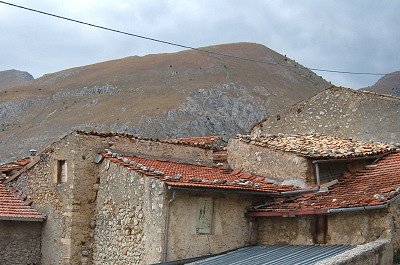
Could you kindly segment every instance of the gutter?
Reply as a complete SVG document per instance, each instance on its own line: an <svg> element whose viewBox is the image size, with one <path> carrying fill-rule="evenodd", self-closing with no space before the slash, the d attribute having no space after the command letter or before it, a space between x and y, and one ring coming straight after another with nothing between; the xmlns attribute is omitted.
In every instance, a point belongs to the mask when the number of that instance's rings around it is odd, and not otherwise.
<svg viewBox="0 0 400 265"><path fill-rule="evenodd" d="M167 206L167 211L165 225L164 245L163 259L162 257L163 262L166 262L168 258L168 243L169 233L170 215L170 205L175 201L176 197L176 190L173 190L172 193L172 198L168 201Z"/></svg>
<svg viewBox="0 0 400 265"><path fill-rule="evenodd" d="M395 152L396 151L391 151L386 153L370 156L351 157L349 158L337 158L327 159L313 160L312 162L313 164L324 163L340 162L358 160L377 159L378 159L382 157Z"/></svg>
<svg viewBox="0 0 400 265"><path fill-rule="evenodd" d="M328 213L334 213L349 212L362 211L371 210L384 209L388 208L389 204L399 199L400 199L400 194L397 195L383 204L379 205L370 206L366 206L354 207L344 208L328 209Z"/></svg>
<svg viewBox="0 0 400 265"><path fill-rule="evenodd" d="M342 208L318 209L314 209L299 211L288 211L282 212L272 211L266 212L268 211L249 211L245 213L245 217L292 217L302 215L313 215L330 214L350 212L373 210L385 209L389 207L389 204L399 199L400 199L400 194L397 195L383 204L379 205L369 206L362 206Z"/></svg>

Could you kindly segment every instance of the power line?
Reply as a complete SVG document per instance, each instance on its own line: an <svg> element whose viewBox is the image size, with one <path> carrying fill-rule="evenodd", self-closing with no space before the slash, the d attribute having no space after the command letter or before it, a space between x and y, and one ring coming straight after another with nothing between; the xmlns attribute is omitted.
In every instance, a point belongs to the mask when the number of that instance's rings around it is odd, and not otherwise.
<svg viewBox="0 0 400 265"><path fill-rule="evenodd" d="M260 63L267 64L279 65L287 67L293 67L293 66L260 60L252 58L238 56L224 53L207 50L206 49L196 48L189 46L177 43L162 40L141 35L131 33L111 28L90 23L66 17L46 12L39 10L26 7L3 1L0 1L1 4L3 4L18 8L37 13L53 17L60 19L69 21L104 30L147 40L164 44L197 51L210 54L223 56L229 58L237 59L254 62ZM366 75L372 75L381 76L386 75L381 73L359 72L344 71L334 70L315 68L308 68L309 70L321 72L338 73L343 74Z"/></svg>

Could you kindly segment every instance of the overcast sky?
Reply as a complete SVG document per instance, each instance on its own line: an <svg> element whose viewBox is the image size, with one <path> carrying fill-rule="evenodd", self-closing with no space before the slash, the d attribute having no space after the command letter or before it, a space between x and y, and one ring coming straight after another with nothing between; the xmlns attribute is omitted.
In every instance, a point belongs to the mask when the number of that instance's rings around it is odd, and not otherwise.
<svg viewBox="0 0 400 265"><path fill-rule="evenodd" d="M400 1L395 0L391 1L362 0L356 1L343 0L327 1L316 0L300 1L268 1L186 0L161 0L157 1L145 0L71 0L65 1L43 0L8 0L8 2L124 31L194 47L199 47L232 42L253 42L262 44L297 61L306 67L358 72L387 73L400 70ZM179 51L179 48L151 42L57 19L0 4L0 70L15 69L27 71L37 78L44 74L78 66L135 55L141 55ZM380 76L350 75L316 72L334 84L354 88L371 85L378 80Z"/></svg>

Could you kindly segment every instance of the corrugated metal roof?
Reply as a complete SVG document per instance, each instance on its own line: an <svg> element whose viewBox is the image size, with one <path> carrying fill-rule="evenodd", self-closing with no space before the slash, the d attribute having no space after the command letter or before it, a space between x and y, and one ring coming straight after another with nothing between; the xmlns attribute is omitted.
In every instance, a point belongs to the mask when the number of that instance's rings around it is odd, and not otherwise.
<svg viewBox="0 0 400 265"><path fill-rule="evenodd" d="M263 265L270 264L300 265L313 264L324 259L337 255L353 248L355 246L341 245L310 245L306 246L280 245L273 245L271 246L255 246L242 248L237 250L213 257L191 263L191 264L202 265L218 265L222 264L239 265Z"/></svg>

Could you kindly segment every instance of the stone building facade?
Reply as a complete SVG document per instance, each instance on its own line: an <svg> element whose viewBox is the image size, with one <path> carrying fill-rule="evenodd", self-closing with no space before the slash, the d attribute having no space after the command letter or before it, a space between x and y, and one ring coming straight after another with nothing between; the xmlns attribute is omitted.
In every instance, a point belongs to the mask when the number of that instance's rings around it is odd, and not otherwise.
<svg viewBox="0 0 400 265"><path fill-rule="evenodd" d="M6 188L19 190L46 219L42 226L36 225L41 233L26 235L40 242L41 264L145 264L184 259L217 253L254 244L363 244L382 238L390 240L395 250L400 249L397 224L398 212L397 197L400 190L400 176L391 167L400 165L395 146L375 143L368 143L317 135L275 136L264 138L241 136L230 141L227 150L219 137L210 137L169 140L149 139L114 133L90 133L78 131L68 135L51 145L33 159L28 168L2 180ZM320 168L320 177L325 173L340 181L329 181L327 185L316 185L314 160L345 164L345 166ZM348 196L329 197L339 193L342 188L353 192ZM382 178L380 187L370 181L378 176ZM370 161L383 157L376 164ZM318 147L309 143L321 143ZM359 175L360 170L366 174Z"/></svg>

